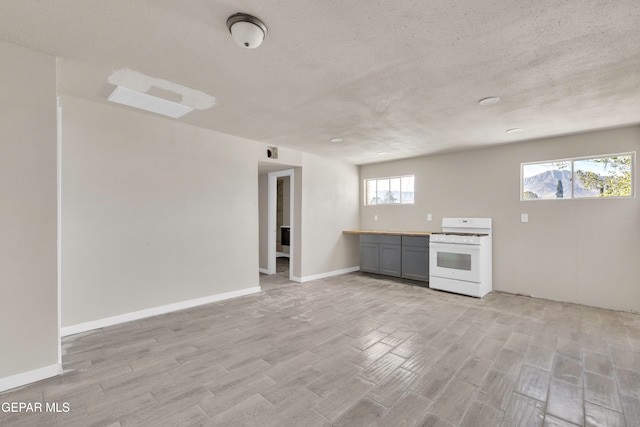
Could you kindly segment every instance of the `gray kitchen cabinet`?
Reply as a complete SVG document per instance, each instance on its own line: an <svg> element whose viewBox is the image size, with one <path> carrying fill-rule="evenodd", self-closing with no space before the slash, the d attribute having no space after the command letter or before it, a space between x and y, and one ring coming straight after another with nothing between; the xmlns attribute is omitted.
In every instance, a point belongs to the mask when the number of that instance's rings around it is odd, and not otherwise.
<svg viewBox="0 0 640 427"><path fill-rule="evenodd" d="M379 243L364 242L360 241L360 271L369 273L373 273L377 274L379 271Z"/></svg>
<svg viewBox="0 0 640 427"><path fill-rule="evenodd" d="M401 277L402 261L401 236L397 235L385 235L363 234L360 237L360 270L363 272L379 274L396 277Z"/></svg>
<svg viewBox="0 0 640 427"><path fill-rule="evenodd" d="M426 282L429 282L429 236L402 236L402 272L401 277L408 279Z"/></svg>
<svg viewBox="0 0 640 427"><path fill-rule="evenodd" d="M397 244L380 244L380 251L379 274L396 277L401 277L402 261L402 256L401 245Z"/></svg>
<svg viewBox="0 0 640 427"><path fill-rule="evenodd" d="M429 282L429 236L416 236L373 234L360 234L360 272L371 273L403 278L425 282Z"/></svg>

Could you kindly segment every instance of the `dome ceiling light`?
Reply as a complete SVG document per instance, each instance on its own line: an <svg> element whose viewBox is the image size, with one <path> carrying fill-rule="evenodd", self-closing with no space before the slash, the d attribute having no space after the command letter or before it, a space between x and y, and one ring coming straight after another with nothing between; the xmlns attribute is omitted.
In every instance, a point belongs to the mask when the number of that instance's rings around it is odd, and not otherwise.
<svg viewBox="0 0 640 427"><path fill-rule="evenodd" d="M262 43L267 33L267 27L261 20L253 16L243 13L237 13L227 18L227 26L235 42L242 47L249 49L253 49L259 47Z"/></svg>
<svg viewBox="0 0 640 427"><path fill-rule="evenodd" d="M493 105L498 103L499 101L500 103L500 97L494 96L490 96L492 97L487 97L479 100L478 103L479 105L484 106Z"/></svg>

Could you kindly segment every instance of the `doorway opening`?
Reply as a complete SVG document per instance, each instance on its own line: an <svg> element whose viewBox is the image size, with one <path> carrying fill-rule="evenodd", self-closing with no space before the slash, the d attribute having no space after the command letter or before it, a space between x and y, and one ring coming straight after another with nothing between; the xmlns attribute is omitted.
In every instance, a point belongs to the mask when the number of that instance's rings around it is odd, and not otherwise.
<svg viewBox="0 0 640 427"><path fill-rule="evenodd" d="M294 178L294 169L272 172L268 174L268 253L268 274L279 274L291 279L293 275L292 260L294 245L293 233L294 229L293 218L294 218L293 201L294 190L293 186Z"/></svg>
<svg viewBox="0 0 640 427"><path fill-rule="evenodd" d="M276 274L283 276L289 277L290 267L290 262L289 264L291 241L290 237L291 225L291 211L290 207L291 199L290 191L291 187L290 183L291 177L287 175L276 178Z"/></svg>

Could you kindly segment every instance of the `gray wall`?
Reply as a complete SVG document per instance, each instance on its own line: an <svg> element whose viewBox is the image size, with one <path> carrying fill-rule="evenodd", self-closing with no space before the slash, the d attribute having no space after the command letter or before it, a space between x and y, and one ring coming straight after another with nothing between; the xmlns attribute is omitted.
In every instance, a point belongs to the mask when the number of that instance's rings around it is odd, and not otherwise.
<svg viewBox="0 0 640 427"><path fill-rule="evenodd" d="M62 231L62 323L64 327L180 302L259 286L258 265L258 158L262 145L255 142L186 125L177 121L138 112L118 106L87 101L70 96L63 96Z"/></svg>
<svg viewBox="0 0 640 427"><path fill-rule="evenodd" d="M639 198L613 199L520 201L520 163L640 150L640 126L616 129L527 142L485 149L417 158L401 161L362 166L360 179L362 205L362 179L407 174L416 174L416 189L415 206L361 207L360 224L363 229L440 231L442 217L493 217L493 267L494 289L514 293L608 308L640 311L640 204ZM520 223L520 213L529 213L529 223ZM427 213L433 213L433 222L426 222ZM377 213L379 221L372 220Z"/></svg>
<svg viewBox="0 0 640 427"><path fill-rule="evenodd" d="M57 198L56 187L57 171L55 59L14 45L0 42L0 55L2 62L0 69L0 92L4 96L0 107L0 379L25 372L55 365L58 361L58 308L57 285Z"/></svg>

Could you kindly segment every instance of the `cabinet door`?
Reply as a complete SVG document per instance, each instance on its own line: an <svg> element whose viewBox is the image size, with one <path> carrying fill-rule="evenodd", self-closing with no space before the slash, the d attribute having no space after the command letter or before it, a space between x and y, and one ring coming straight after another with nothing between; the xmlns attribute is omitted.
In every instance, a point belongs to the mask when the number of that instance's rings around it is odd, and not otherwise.
<svg viewBox="0 0 640 427"><path fill-rule="evenodd" d="M379 273L379 244L375 243L360 242L360 271L370 273Z"/></svg>
<svg viewBox="0 0 640 427"><path fill-rule="evenodd" d="M424 247L404 246L402 248L402 278L427 282L429 279L429 249Z"/></svg>
<svg viewBox="0 0 640 427"><path fill-rule="evenodd" d="M402 265L401 261L402 255L401 250L401 246L399 245L380 244L380 260L379 273L390 276L399 277L401 276L401 271Z"/></svg>

